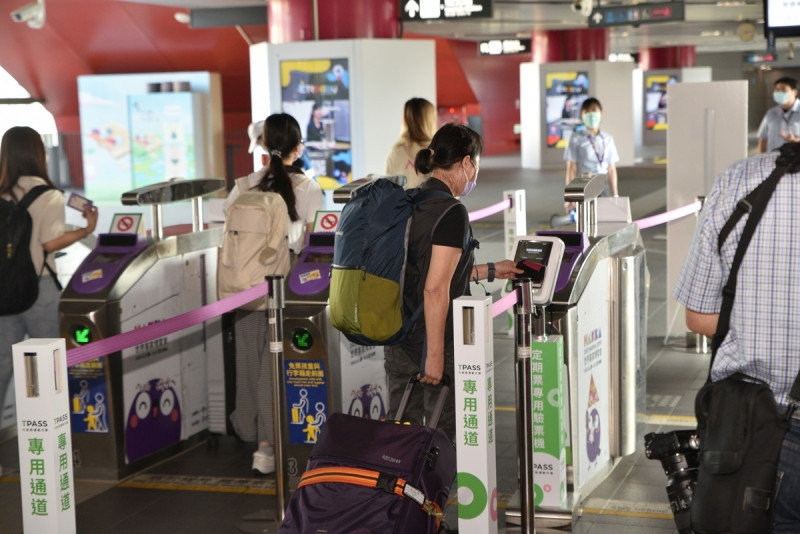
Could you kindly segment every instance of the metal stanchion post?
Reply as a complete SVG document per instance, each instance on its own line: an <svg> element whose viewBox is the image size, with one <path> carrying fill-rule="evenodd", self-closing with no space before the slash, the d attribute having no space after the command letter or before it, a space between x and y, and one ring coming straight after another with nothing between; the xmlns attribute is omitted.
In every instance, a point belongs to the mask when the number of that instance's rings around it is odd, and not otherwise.
<svg viewBox="0 0 800 534"><path fill-rule="evenodd" d="M273 380L272 386L274 433L273 445L275 461L276 491L276 512L274 521L269 520L262 511L243 517L241 522L236 525L240 531L253 534L265 534L271 532L277 532L285 516L287 485L284 474L284 459L282 425L282 418L285 411L283 406L285 397L283 374L283 311L285 307L284 288L284 275L274 275L265 277L269 283L266 312L268 323L269 350L271 361Z"/></svg>
<svg viewBox="0 0 800 534"><path fill-rule="evenodd" d="M284 276L268 276L269 288L267 305L268 321L268 327L273 375L273 407L274 435L273 444L275 457L277 522L282 523L285 512L287 487L284 475L283 442L281 418L284 412L283 405L283 399L285 399L283 373L283 310L285 306L284 291Z"/></svg>
<svg viewBox="0 0 800 534"><path fill-rule="evenodd" d="M531 377L531 342L533 334L532 320L535 306L531 303L532 293L532 282L528 279L522 279L514 282L514 287L517 292L515 342L516 355L515 378L517 396L517 438L519 462L521 522L521 532L525 534L534 533L535 496L533 466L532 418Z"/></svg>

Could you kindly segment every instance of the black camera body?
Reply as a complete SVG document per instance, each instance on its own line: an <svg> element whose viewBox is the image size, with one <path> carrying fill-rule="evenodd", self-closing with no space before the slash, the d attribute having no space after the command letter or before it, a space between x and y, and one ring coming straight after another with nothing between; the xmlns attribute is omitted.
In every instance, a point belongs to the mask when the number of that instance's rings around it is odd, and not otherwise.
<svg viewBox="0 0 800 534"><path fill-rule="evenodd" d="M692 534L690 511L693 494L697 479L698 457L700 445L696 430L688 430L674 431L666 433L650 433L645 436L645 453L648 459L660 460L663 468L668 478L666 489L676 525L680 534Z"/></svg>

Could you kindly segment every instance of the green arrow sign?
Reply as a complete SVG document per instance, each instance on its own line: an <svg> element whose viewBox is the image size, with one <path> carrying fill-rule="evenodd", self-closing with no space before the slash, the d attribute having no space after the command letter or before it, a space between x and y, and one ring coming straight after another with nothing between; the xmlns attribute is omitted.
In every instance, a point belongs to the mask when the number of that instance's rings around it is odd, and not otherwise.
<svg viewBox="0 0 800 534"><path fill-rule="evenodd" d="M84 326L77 326L73 328L73 339L76 344L80 345L84 345L91 342L91 333L89 328Z"/></svg>

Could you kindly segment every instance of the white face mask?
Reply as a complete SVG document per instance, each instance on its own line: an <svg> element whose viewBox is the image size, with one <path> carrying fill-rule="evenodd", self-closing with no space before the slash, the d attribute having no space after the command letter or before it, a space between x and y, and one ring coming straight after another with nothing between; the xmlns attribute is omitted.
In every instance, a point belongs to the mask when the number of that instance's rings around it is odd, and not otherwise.
<svg viewBox="0 0 800 534"><path fill-rule="evenodd" d="M782 106L788 103L790 99L790 92L779 91L777 90L773 92L773 99L778 105Z"/></svg>

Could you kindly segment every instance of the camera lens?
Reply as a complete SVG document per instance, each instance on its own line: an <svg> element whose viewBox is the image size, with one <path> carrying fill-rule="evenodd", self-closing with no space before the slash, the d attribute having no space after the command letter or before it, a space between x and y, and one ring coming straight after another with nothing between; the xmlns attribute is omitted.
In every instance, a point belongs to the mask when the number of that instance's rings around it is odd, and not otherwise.
<svg viewBox="0 0 800 534"><path fill-rule="evenodd" d="M676 473L668 479L666 487L668 497L678 531L682 534L692 534L690 512L693 493L696 485L697 473L697 468L691 468L677 473Z"/></svg>

